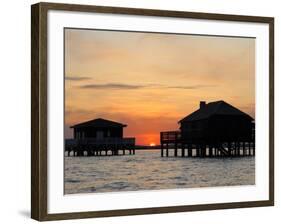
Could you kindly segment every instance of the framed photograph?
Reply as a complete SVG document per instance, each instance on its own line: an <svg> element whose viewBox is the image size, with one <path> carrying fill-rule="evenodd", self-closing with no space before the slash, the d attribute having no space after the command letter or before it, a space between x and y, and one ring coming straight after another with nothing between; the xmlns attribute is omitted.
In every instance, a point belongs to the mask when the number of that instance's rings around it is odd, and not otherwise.
<svg viewBox="0 0 281 224"><path fill-rule="evenodd" d="M40 221L53 220L176 212L266 206L274 205L274 18L266 17L214 14L189 12L48 3L32 4L32 67L32 190L32 218Z"/></svg>

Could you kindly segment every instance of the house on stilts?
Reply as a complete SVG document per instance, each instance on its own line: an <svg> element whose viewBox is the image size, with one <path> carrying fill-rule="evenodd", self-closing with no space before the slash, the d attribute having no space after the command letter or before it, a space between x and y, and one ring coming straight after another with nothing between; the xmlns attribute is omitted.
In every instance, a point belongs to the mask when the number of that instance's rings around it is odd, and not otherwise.
<svg viewBox="0 0 281 224"><path fill-rule="evenodd" d="M100 118L92 120L70 126L73 130L73 134L74 138L65 140L65 150L68 155L79 156L83 156L85 155L90 156L113 155L125 155L127 151L130 154L135 154L135 138L123 138L123 128L127 127L127 125L113 121L108 120Z"/></svg>
<svg viewBox="0 0 281 224"><path fill-rule="evenodd" d="M197 156L202 157L225 156L236 156L255 155L255 126L254 119L249 115L243 112L237 108L221 100L221 101L207 103L203 101L200 102L199 109L190 114L179 121L180 130L176 131L168 131L160 133L161 151L161 156L169 156L169 151L174 151L174 156L178 156L179 154L178 150L180 150L181 156Z"/></svg>

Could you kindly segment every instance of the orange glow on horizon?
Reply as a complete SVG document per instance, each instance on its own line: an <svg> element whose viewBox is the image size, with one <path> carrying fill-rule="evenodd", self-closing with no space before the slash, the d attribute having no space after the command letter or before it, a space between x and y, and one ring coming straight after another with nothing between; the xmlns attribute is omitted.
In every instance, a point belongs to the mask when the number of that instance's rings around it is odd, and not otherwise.
<svg viewBox="0 0 281 224"><path fill-rule="evenodd" d="M150 143L150 146L155 146L157 144L154 143Z"/></svg>
<svg viewBox="0 0 281 224"><path fill-rule="evenodd" d="M150 144L159 145L160 143L160 133L158 133L162 130L159 130L159 132L155 131L155 133L143 134L137 134L133 136L136 138L136 143L137 145L154 146Z"/></svg>

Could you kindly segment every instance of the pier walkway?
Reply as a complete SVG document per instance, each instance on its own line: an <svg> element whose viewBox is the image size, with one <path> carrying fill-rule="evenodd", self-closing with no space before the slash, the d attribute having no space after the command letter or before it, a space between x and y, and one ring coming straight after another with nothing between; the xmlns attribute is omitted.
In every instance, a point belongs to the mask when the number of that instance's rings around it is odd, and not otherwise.
<svg viewBox="0 0 281 224"><path fill-rule="evenodd" d="M241 140L231 141L207 141L199 140L193 141L195 140L182 139L180 131L167 131L160 133L161 151L161 157L167 157L171 155L177 157L177 156L186 157L225 157L248 156L255 156L255 143L254 139L250 141Z"/></svg>
<svg viewBox="0 0 281 224"><path fill-rule="evenodd" d="M84 139L66 139L65 142L65 152L66 150L68 156L109 156L124 155L127 153L131 155L131 154L135 154L135 138L107 138L101 139L91 138L88 138Z"/></svg>

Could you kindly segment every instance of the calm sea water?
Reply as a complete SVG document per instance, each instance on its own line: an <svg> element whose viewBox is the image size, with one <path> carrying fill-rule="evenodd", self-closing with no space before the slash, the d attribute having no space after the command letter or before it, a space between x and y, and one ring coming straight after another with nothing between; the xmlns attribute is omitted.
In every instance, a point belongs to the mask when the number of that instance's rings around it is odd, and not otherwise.
<svg viewBox="0 0 281 224"><path fill-rule="evenodd" d="M161 158L159 150L145 150L137 151L135 155L117 156L87 157L65 157L65 194L80 193L103 192L134 191L139 190L173 189L180 188L211 187L218 186L251 185L255 184L255 157L218 158L197 158L165 157Z"/></svg>

